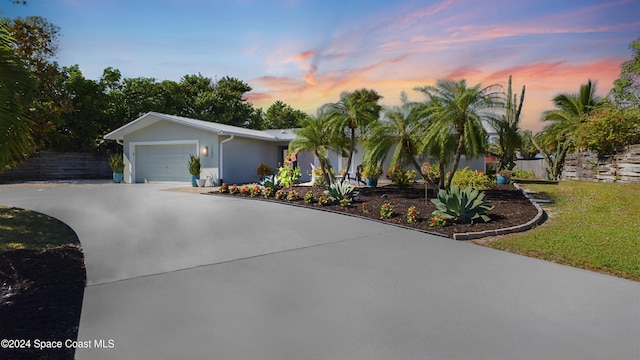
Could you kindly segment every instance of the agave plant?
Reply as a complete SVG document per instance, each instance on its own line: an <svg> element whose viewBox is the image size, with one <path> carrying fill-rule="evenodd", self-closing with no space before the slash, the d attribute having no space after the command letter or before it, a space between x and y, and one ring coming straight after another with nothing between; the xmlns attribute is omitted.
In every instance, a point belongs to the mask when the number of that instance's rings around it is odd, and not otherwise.
<svg viewBox="0 0 640 360"><path fill-rule="evenodd" d="M274 192L281 188L281 185L280 180L275 174L273 175L268 176L259 184L263 187L272 189L272 192Z"/></svg>
<svg viewBox="0 0 640 360"><path fill-rule="evenodd" d="M478 221L489 222L490 218L485 214L493 208L485 198L485 193L468 186L463 189L459 189L457 185L453 185L449 191L443 189L439 190L437 199L431 199L432 203L438 208L432 212L432 215L442 216L454 222L463 223L473 223Z"/></svg>
<svg viewBox="0 0 640 360"><path fill-rule="evenodd" d="M336 202L345 199L345 196L347 199L351 199L356 196L360 192L354 191L355 187L347 182L343 181L340 181L333 184L326 190L324 192L331 200Z"/></svg>

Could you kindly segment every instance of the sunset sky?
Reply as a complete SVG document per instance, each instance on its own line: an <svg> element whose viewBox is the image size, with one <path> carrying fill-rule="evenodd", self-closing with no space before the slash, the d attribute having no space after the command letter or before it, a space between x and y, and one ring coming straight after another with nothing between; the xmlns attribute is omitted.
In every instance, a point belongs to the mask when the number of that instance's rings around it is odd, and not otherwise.
<svg viewBox="0 0 640 360"><path fill-rule="evenodd" d="M598 95L605 96L620 73L619 65L632 57L628 45L640 36L640 1L547 0L525 1L502 0L380 1L287 0L271 1L245 0L231 1L195 0L28 0L28 6L14 5L5 0L1 16L13 18L38 15L61 27L60 50L56 60L62 66L78 64L86 77L97 80L107 66L119 69L125 77L149 77L179 81L183 75L199 73L210 78L227 76L236 77L248 83L253 89L247 97L255 106L266 108L277 99L312 114L324 103L338 101L339 93L365 87L377 90L386 105L398 105L400 92L405 90L412 101L424 98L412 88L432 84L439 78L466 79L469 84L505 83L512 74L515 92L527 85L522 120L522 128L540 131L544 125L540 120L542 111L554 108L550 98L561 92L575 92L590 78L598 83Z"/></svg>

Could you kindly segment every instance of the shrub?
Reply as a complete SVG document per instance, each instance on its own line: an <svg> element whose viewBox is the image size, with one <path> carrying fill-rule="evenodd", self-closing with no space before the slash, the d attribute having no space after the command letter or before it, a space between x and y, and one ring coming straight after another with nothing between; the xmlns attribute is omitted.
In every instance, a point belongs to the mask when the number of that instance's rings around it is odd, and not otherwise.
<svg viewBox="0 0 640 360"><path fill-rule="evenodd" d="M314 200L314 196L312 191L308 191L305 195L304 198L304 202L308 204L311 204Z"/></svg>
<svg viewBox="0 0 640 360"><path fill-rule="evenodd" d="M512 172L512 177L522 179L532 179L536 178L536 177L535 173L531 171L518 169L514 169Z"/></svg>
<svg viewBox="0 0 640 360"><path fill-rule="evenodd" d="M222 183L220 187L219 188L219 193L228 193L229 191L229 187L226 183Z"/></svg>
<svg viewBox="0 0 640 360"><path fill-rule="evenodd" d="M341 207L343 208L347 208L351 206L352 202L352 200L349 196L345 195L339 202Z"/></svg>
<svg viewBox="0 0 640 360"><path fill-rule="evenodd" d="M201 163L200 158L201 157L190 154L190 159L188 163L188 170L191 176L196 176L200 175L201 169Z"/></svg>
<svg viewBox="0 0 640 360"><path fill-rule="evenodd" d="M477 171L468 169L466 167L457 171L456 171L453 177L452 184L456 185L460 188L465 188L470 185L473 189L484 190L488 189L492 187L492 182L490 178L486 175Z"/></svg>
<svg viewBox="0 0 640 360"><path fill-rule="evenodd" d="M441 228L445 227L447 224L447 218L443 216L439 215L434 215L431 219L429 225L430 227Z"/></svg>
<svg viewBox="0 0 640 360"><path fill-rule="evenodd" d="M452 185L450 192L440 188L437 199L431 199L432 203L438 208L432 212L432 215L442 216L454 222L463 223L473 223L477 221L489 222L490 218L485 214L494 208L484 199L485 194L476 189L473 189L470 185L460 191L457 185Z"/></svg>
<svg viewBox="0 0 640 360"><path fill-rule="evenodd" d="M273 173L273 169L267 165L263 163L261 163L256 170L256 172L257 176L261 178L267 176L272 175Z"/></svg>
<svg viewBox="0 0 640 360"><path fill-rule="evenodd" d="M376 165L369 164L369 165L364 166L363 170L362 175L365 178L371 179L375 179L379 178L382 174L382 168Z"/></svg>
<svg viewBox="0 0 640 360"><path fill-rule="evenodd" d="M416 170L406 170L401 167L400 164L395 164L389 168L386 175L393 183L402 188L407 187L415 180L416 176Z"/></svg>
<svg viewBox="0 0 640 360"><path fill-rule="evenodd" d="M287 192L286 199L288 201L294 201L299 199L299 193L293 189L291 189Z"/></svg>
<svg viewBox="0 0 640 360"><path fill-rule="evenodd" d="M313 180L312 186L322 186L326 185L326 183L322 169L320 166L314 168L312 172ZM331 177L335 176L334 175L334 171L333 168L329 168L329 172Z"/></svg>
<svg viewBox="0 0 640 360"><path fill-rule="evenodd" d="M384 203L380 208L380 218L383 219L390 219L393 214L393 210L394 208L392 204L387 202L388 203Z"/></svg>
<svg viewBox="0 0 640 360"><path fill-rule="evenodd" d="M274 195L274 190L272 188L268 187L263 187L262 190L262 195L266 198L268 198Z"/></svg>
<svg viewBox="0 0 640 360"><path fill-rule="evenodd" d="M285 200L287 196L287 193L282 189L280 189L275 192L275 198L279 200Z"/></svg>
<svg viewBox="0 0 640 360"><path fill-rule="evenodd" d="M279 178L274 175L272 175L267 177L261 182L261 186L271 188L274 192L280 188L281 188Z"/></svg>
<svg viewBox="0 0 640 360"><path fill-rule="evenodd" d="M240 189L240 194L242 195L246 195L248 193L249 189L248 185L243 185Z"/></svg>
<svg viewBox="0 0 640 360"><path fill-rule="evenodd" d="M113 173L123 173L125 166L122 153L117 153L112 155L109 157L109 161L110 169L111 167Z"/></svg>
<svg viewBox="0 0 640 360"><path fill-rule="evenodd" d="M301 172L300 167L295 167L294 169L292 165L286 165L279 168L278 171L277 176L281 185L284 187L290 187L297 183L301 176Z"/></svg>
<svg viewBox="0 0 640 360"><path fill-rule="evenodd" d="M260 185L255 184L249 186L249 193L250 197L254 197L259 196L262 194L262 189Z"/></svg>
<svg viewBox="0 0 640 360"><path fill-rule="evenodd" d="M229 193L231 194L235 194L239 193L239 189L237 185L235 184L233 184L233 185L229 187Z"/></svg>
<svg viewBox="0 0 640 360"><path fill-rule="evenodd" d="M318 199L318 200L317 204L323 206L328 205L330 202L328 195L325 193L323 193Z"/></svg>
<svg viewBox="0 0 640 360"><path fill-rule="evenodd" d="M329 199L335 202L342 200L346 195L350 200L360 192L354 191L355 187L347 182L338 182L331 185L328 189L323 192L328 195Z"/></svg>
<svg viewBox="0 0 640 360"><path fill-rule="evenodd" d="M406 218L408 223L410 224L414 224L418 222L418 220L419 212L415 206L411 206L407 211Z"/></svg>

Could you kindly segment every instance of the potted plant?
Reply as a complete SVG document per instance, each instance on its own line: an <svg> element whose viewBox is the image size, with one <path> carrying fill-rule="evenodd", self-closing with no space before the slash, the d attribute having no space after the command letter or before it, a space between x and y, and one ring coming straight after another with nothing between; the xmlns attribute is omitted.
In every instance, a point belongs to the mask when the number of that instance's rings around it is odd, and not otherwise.
<svg viewBox="0 0 640 360"><path fill-rule="evenodd" d="M198 186L197 181L199 178L201 170L201 164L200 159L198 156L192 155L190 153L190 159L188 165L188 169L191 176L191 183L193 187L197 187Z"/></svg>
<svg viewBox="0 0 640 360"><path fill-rule="evenodd" d="M512 173L510 170L509 170L504 169L499 171L496 175L497 184L499 185L508 184L510 181Z"/></svg>
<svg viewBox="0 0 640 360"><path fill-rule="evenodd" d="M365 182L368 187L376 187L377 185L378 178L382 175L382 168L374 164L369 164L364 167L362 176L363 175L365 178Z"/></svg>
<svg viewBox="0 0 640 360"><path fill-rule="evenodd" d="M123 179L123 172L125 167L122 154L114 154L109 157L109 165L112 170L113 174L113 183L121 183Z"/></svg>

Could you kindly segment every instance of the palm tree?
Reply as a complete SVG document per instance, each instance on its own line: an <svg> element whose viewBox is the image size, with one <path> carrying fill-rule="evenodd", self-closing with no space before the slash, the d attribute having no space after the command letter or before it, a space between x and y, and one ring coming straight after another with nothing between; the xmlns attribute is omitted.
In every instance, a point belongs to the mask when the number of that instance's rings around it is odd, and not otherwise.
<svg viewBox="0 0 640 360"><path fill-rule="evenodd" d="M0 20L0 171L2 171L19 159L24 158L32 148L33 143L31 133L25 113L27 105L31 102L34 85L33 81L19 59L15 55L12 49L13 40L9 34L6 20Z"/></svg>
<svg viewBox="0 0 640 360"><path fill-rule="evenodd" d="M316 117L310 117L305 120L302 128L295 131L297 137L289 143L289 153L295 153L302 151L308 151L312 153L318 158L322 170L323 176L327 184L333 183L333 178L328 170L329 163L328 154L328 150L341 150L344 145L344 136L339 139L335 139L328 126L328 122L326 116L321 113Z"/></svg>
<svg viewBox="0 0 640 360"><path fill-rule="evenodd" d="M471 158L477 157L483 154L487 146L486 131L483 125L483 121L492 121L495 116L491 111L504 106L502 91L495 91L501 85L495 84L482 88L480 84L471 87L467 86L466 81L463 79L459 81L447 80L438 80L436 86L417 87L415 90L425 93L428 99L425 108L429 118L429 124L424 141L427 145L435 141L439 143L441 152L447 149L446 143L450 140L450 135L455 135L457 143L449 177L444 185L445 190L450 189L452 179L458 167L462 153Z"/></svg>
<svg viewBox="0 0 640 360"><path fill-rule="evenodd" d="M348 134L350 140L350 144L348 154L348 159L346 167L347 171L350 169L356 144L357 132L359 132L361 136L367 133L371 125L378 121L381 106L378 104L378 100L382 98L375 90L364 89L360 89L351 93L343 92L340 96L339 102L325 105L322 110L327 113L330 128L335 134L343 137Z"/></svg>
<svg viewBox="0 0 640 360"><path fill-rule="evenodd" d="M551 179L557 179L560 175L566 154L574 149L574 141L573 136L576 131L582 122L586 120L588 114L594 109L603 103L602 98L595 96L596 84L590 80L585 84L581 85L579 93L563 93L554 97L553 100L556 109L547 111L543 114L543 120L552 122L542 132L536 135L535 142L536 146L543 155L547 164L547 169Z"/></svg>

